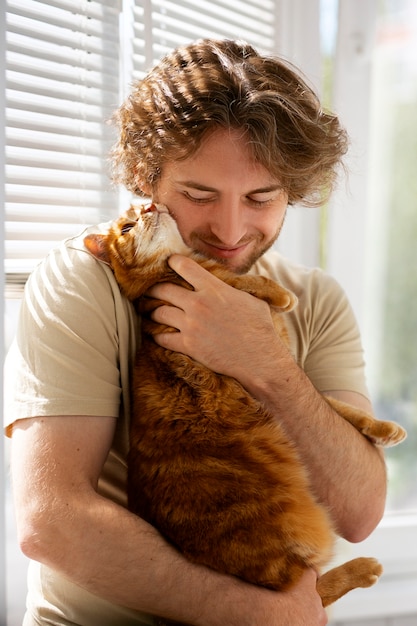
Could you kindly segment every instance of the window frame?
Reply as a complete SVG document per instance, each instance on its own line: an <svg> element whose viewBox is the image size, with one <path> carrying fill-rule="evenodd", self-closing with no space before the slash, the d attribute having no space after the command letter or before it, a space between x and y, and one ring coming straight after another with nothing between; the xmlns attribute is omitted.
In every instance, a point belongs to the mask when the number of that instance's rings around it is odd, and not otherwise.
<svg viewBox="0 0 417 626"><path fill-rule="evenodd" d="M345 186L340 186L333 195L329 207L329 225L327 235L327 263L326 270L338 280L345 290L355 312L364 341L366 354L366 314L364 298L368 277L364 270L367 238L372 237L367 216L369 142L371 83L371 58L375 35L377 8L375 0L339 0L339 23L338 46L335 62L335 83L334 106L348 130L351 140L348 164L349 175ZM384 566L384 574L377 586L363 591L357 590L340 600L332 610L333 619L355 621L374 618L385 618L411 614L417 615L417 511L400 513L387 513L377 528L365 542L346 549L341 543L341 553L350 558L366 554L378 558Z"/></svg>

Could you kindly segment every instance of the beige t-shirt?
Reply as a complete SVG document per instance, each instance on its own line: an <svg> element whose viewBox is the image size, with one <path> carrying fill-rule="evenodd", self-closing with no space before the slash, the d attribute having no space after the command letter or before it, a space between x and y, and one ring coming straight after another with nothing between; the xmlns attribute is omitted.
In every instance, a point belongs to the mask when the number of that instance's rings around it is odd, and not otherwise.
<svg viewBox="0 0 417 626"><path fill-rule="evenodd" d="M95 229L91 228L78 237L68 240L50 254L35 270L28 281L22 306L17 336L8 354L5 370L6 381L5 424L7 434L11 435L11 425L18 419L38 416L77 415L110 416L118 418L115 438L99 483L99 492L126 507L126 459L128 447L129 376L138 340L139 323L132 305L121 294L109 267L91 256L83 247L83 236ZM335 280L318 269L309 269L296 265L271 250L252 268L251 272L271 277L295 292L299 300L297 308L286 315L294 357L319 391L348 390L368 396L364 375L364 362L357 325L345 295ZM30 566L28 604L25 626L36 624L95 626L127 626L131 624L153 624L151 617L117 606L90 594L64 579L45 566L33 562Z"/></svg>

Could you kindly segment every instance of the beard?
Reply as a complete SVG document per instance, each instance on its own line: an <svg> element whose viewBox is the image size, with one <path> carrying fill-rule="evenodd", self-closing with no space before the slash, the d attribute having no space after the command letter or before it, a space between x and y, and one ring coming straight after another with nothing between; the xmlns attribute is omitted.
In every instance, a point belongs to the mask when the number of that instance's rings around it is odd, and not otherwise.
<svg viewBox="0 0 417 626"><path fill-rule="evenodd" d="M262 256L271 248L278 238L282 228L283 223L281 223L275 234L269 240L265 236L261 234L246 238L237 243L236 247L250 245L250 250L243 253L241 259L228 259L207 253L204 248L206 243L210 246L221 246L221 242L210 233L206 233L199 231L195 231L191 232L186 243L191 249L200 254L206 258L214 259L220 264L237 274L244 274L248 272L259 258Z"/></svg>

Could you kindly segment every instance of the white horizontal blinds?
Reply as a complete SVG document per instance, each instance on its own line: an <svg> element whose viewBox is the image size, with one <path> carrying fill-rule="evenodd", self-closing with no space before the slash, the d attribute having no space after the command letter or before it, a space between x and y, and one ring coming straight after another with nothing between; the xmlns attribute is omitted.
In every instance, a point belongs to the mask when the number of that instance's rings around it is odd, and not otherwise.
<svg viewBox="0 0 417 626"><path fill-rule="evenodd" d="M96 222L116 212L116 192L111 188L106 170L106 157L112 138L105 122L119 102L119 39L118 32L119 14L116 3L111 0L7 0L6 11L6 143L5 264L9 281L15 282L24 277L52 246L62 239L79 231L83 224Z"/></svg>
<svg viewBox="0 0 417 626"><path fill-rule="evenodd" d="M242 39L252 44L259 50L266 53L271 53L276 49L277 35L276 31L278 4L276 0L206 0L135 0L134 15L134 39L133 43L134 77L138 78L167 52L181 44L200 38L210 37Z"/></svg>

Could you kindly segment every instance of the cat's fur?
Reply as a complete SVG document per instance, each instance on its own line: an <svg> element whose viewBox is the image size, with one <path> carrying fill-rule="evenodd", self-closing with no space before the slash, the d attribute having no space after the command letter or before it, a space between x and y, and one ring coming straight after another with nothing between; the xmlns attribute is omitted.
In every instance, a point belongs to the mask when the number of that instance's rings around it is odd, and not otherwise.
<svg viewBox="0 0 417 626"><path fill-rule="evenodd" d="M168 329L154 323L145 315L142 321L142 346L138 352L133 377L133 402L128 463L128 492L129 508L152 524L190 560L272 589L284 590L297 581L306 567L320 569L330 560L335 536L328 513L313 497L306 472L293 445L289 442L277 421L235 379L215 373L184 355L161 348L152 339L152 334ZM85 240L86 247L97 257L109 263L122 290L142 313L160 303L141 297L155 282L169 281L192 288L168 266L167 259L174 252L192 256L204 267L229 284L269 302L277 334L287 338L283 312L291 309L296 303L295 295L266 277L234 274L218 263L195 254L183 242L174 221L164 207L152 205L147 210L131 209L113 225L108 235L90 235ZM355 587L373 585L383 569L375 559L360 558L329 571L317 580L324 607ZM353 407L326 398L336 411L378 445L394 445L404 439L405 431L395 423L379 421Z"/></svg>

